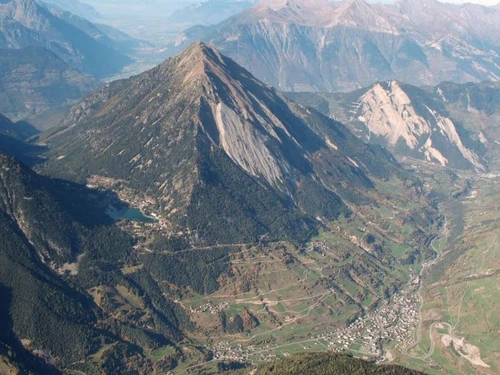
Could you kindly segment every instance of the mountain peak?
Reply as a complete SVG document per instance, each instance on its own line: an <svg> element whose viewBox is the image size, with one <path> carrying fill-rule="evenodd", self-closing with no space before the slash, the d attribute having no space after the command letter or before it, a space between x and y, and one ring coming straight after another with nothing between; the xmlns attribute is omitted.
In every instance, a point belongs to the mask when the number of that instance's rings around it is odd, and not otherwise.
<svg viewBox="0 0 500 375"><path fill-rule="evenodd" d="M169 75L173 73L180 79L184 88L192 91L193 85L197 86L195 91L199 93L198 89L204 88L205 93L212 92L212 81L216 78L226 86L232 79L231 77L234 72L228 72L232 69L241 70L236 64L230 62L228 58L224 57L213 44L202 42L193 42L187 49L177 56L168 60L160 67L161 71L160 76L164 74Z"/></svg>
<svg viewBox="0 0 500 375"><path fill-rule="evenodd" d="M339 6L343 5L358 6L363 6L363 7L368 5L365 0L344 0L336 4Z"/></svg>
<svg viewBox="0 0 500 375"><path fill-rule="evenodd" d="M30 11L37 10L41 7L33 0L0 0L0 14L7 14L17 19L20 16L26 12Z"/></svg>
<svg viewBox="0 0 500 375"><path fill-rule="evenodd" d="M114 74L131 62L131 58L118 51L118 42L106 37L101 38L93 33L98 29L85 21L76 19L68 13L56 11L52 12L50 7L33 0L0 0L0 16L5 17L7 21L0 24L0 44L5 48L19 48L37 46L45 48L54 53L66 63L80 71L100 78Z"/></svg>
<svg viewBox="0 0 500 375"><path fill-rule="evenodd" d="M280 232L292 233L295 228L309 233L316 217L334 218L349 210L339 195L346 184L359 188L360 194L373 186L368 176L382 171L390 175L396 166L383 155L381 160L387 168L371 167L374 150L366 151L369 146L358 140L341 125L289 101L280 93L259 81L248 72L209 44L196 42L179 55L168 60L159 67L127 80L111 83L73 108L63 124L68 130L47 135L44 139L50 146L50 162L43 167L58 174L77 171L78 177L121 180L145 202L151 202L151 208L172 230L190 233L196 228L200 238L221 243L231 243L236 237L238 241L253 241L277 226L285 226ZM227 222L247 222L232 231L213 232L214 228L227 227ZM272 212L262 209L263 204L273 207ZM74 162L77 166L71 170L64 168ZM253 228L241 234L239 228ZM342 180L343 186L331 183Z"/></svg>
<svg viewBox="0 0 500 375"><path fill-rule="evenodd" d="M209 62L219 64L221 63L224 64L224 58L213 44L204 42L197 41L193 43L183 52L176 57L177 63L182 66L192 66L195 64L197 64Z"/></svg>
<svg viewBox="0 0 500 375"><path fill-rule="evenodd" d="M421 9L422 7L427 8L431 7L433 8L437 6L443 5L442 3L436 0L401 0L396 4L400 7L404 9Z"/></svg>
<svg viewBox="0 0 500 375"><path fill-rule="evenodd" d="M371 8L370 5L363 0L345 0L335 4L337 11L338 12L342 12L342 14L346 13L347 12L353 12L357 13L364 12L371 12Z"/></svg>
<svg viewBox="0 0 500 375"><path fill-rule="evenodd" d="M197 42L194 42L182 53L178 56L187 55L192 55L207 56L218 52L214 45L211 43L204 42L200 41L195 41Z"/></svg>

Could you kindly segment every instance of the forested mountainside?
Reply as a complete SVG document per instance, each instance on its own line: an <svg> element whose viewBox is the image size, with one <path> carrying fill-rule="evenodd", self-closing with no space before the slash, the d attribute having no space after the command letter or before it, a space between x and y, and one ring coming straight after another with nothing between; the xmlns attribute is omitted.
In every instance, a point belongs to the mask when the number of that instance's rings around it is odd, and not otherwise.
<svg viewBox="0 0 500 375"><path fill-rule="evenodd" d="M27 47L19 49L0 49L0 112L15 121L22 120L29 120L44 127L56 125L62 114L68 111L70 106L87 94L93 89L99 86L100 82L88 75L83 74L71 67L53 53L41 47ZM43 120L45 116L53 119L47 125Z"/></svg>
<svg viewBox="0 0 500 375"><path fill-rule="evenodd" d="M296 321L315 326L315 319L325 319L334 326L354 324L367 310L381 305L383 300L415 286L409 281L418 276L415 265L433 256L428 244L440 223L434 196L384 149L359 140L345 126L308 107L290 101L278 91L262 83L211 45L196 42L180 55L139 76L106 84L74 106L60 126L41 135L39 140L48 147L45 164L36 167L42 174L116 194L122 203L110 203L111 215L127 215L127 206L141 209L133 214L136 221L120 220L117 225L135 240L128 257L112 280L100 278L90 290L93 301L103 310L151 333L158 333L172 342L142 341L136 344L143 349L142 366L158 366L166 360L170 366L216 366L219 362L210 358L251 358L250 348L233 348L226 340L228 335L261 337L285 327L284 336L295 333L287 328ZM286 307L274 309L281 303L276 291L297 288ZM163 318L179 331L166 332ZM316 309L326 297L332 305ZM310 307L303 307L306 300L312 300Z"/></svg>
<svg viewBox="0 0 500 375"><path fill-rule="evenodd" d="M125 374L153 365L144 357L143 349L158 347L182 339L182 318L189 325L186 316L168 301L158 302L153 292L144 292L139 281L128 280L119 269L129 261L134 240L115 226L110 218L104 214L103 199L96 199L102 194L67 182L48 179L38 175L8 156L0 153L0 229L2 241L0 248L0 289L2 300L2 327L0 339L5 366L27 368L37 375L42 367L47 367L47 373L58 373L52 366L63 368L75 366L91 373ZM151 299L144 306L145 320L125 319L125 310L117 315L120 298L113 296L119 284L123 289L147 294ZM107 287L109 298L92 299L93 288Z"/></svg>
<svg viewBox="0 0 500 375"><path fill-rule="evenodd" d="M354 375L423 375L423 373L407 369L400 366L396 366L378 365L371 363L345 355L324 353L309 354L297 355L277 361L273 363L264 365L256 371L256 375L297 375L301 374L320 375L343 375L347 374Z"/></svg>

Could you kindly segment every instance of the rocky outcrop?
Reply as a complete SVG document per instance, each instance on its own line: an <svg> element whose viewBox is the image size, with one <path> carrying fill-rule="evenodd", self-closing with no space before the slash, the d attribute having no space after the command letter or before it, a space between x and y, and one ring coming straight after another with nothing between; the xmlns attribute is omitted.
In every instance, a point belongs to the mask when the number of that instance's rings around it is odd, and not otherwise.
<svg viewBox="0 0 500 375"><path fill-rule="evenodd" d="M324 114L335 117L349 125L356 135L368 142L383 145L400 157L413 158L451 168L485 170L488 164L484 159L484 150L474 139L480 138L478 129L474 129L473 123L466 129L463 123L447 110L447 101L440 87L432 89L422 89L394 81L378 82L368 88L345 94L289 94L293 99L313 105Z"/></svg>

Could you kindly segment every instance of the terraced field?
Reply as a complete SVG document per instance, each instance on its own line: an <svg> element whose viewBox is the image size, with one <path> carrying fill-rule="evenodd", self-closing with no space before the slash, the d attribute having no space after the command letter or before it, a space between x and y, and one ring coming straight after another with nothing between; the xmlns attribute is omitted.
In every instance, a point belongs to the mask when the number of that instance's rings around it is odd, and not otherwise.
<svg viewBox="0 0 500 375"><path fill-rule="evenodd" d="M377 209L369 207L350 218L342 218L340 224L326 228L305 247L298 247L286 242L262 244L242 244L230 256L231 276L219 279L220 289L208 296L185 291L178 302L190 315L196 326L190 338L192 344L205 348L215 355L213 359L189 366L181 366L176 373L195 371L216 371L221 362L242 362L254 364L297 353L331 350L348 352L364 358L380 358L384 353L378 349L378 338L366 339L370 331L368 323L358 323L363 317L373 315L371 324L376 325L376 311L388 306L382 302L394 295L401 295L395 304L398 308L409 295L399 292L408 289L414 290L421 268L418 259L413 259L417 247L422 246L417 256L426 257L428 248L414 236L419 226L413 222L404 222L403 218L409 216L413 207L392 208L382 205ZM397 327L399 323L399 315L393 325Z"/></svg>

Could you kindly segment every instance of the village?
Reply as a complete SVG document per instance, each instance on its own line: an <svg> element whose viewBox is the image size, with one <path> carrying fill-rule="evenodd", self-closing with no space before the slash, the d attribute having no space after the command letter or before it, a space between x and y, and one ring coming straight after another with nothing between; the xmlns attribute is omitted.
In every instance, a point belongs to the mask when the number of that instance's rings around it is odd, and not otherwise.
<svg viewBox="0 0 500 375"><path fill-rule="evenodd" d="M344 328L336 331L322 333L308 338L301 338L295 342L291 341L281 344L268 344L261 348L253 346L245 347L239 344L233 345L227 341L221 342L208 349L213 352L213 360L241 362L255 362L266 361L274 359L278 349L295 344L307 345L313 343L328 343L328 349L335 352L344 352L367 356L380 361L384 361L384 346L392 346L402 349L410 348L413 344L413 333L418 324L420 303L418 296L418 279L409 284L406 289L395 295L390 302L385 301L375 310L359 318Z"/></svg>
<svg viewBox="0 0 500 375"><path fill-rule="evenodd" d="M189 309L191 313L201 313L210 312L210 314L214 315L219 313L226 309L229 305L229 303L225 302L218 304L215 305L209 302L202 305L197 308L190 307Z"/></svg>
<svg viewBox="0 0 500 375"><path fill-rule="evenodd" d="M405 349L413 345L413 333L418 324L420 303L418 296L418 289L421 282L418 276L389 301L382 301L375 310L367 312L349 324L345 328L308 337L301 337L294 340L273 344L267 344L263 347L235 345L227 341L218 342L215 346L206 348L213 354L213 361L230 361L243 363L269 361L276 358L278 349L295 344L303 344L305 348L310 348L310 343L314 345L320 343L331 351L351 353L370 357L376 360L384 360L384 347L390 346ZM149 214L157 220L155 222L145 223L124 221L120 223L123 229L143 233L147 229L170 236L169 225L155 214ZM229 302L215 304L209 302L197 307L189 307L190 313L208 313L215 315L229 308ZM133 199L127 191L122 191L123 196L142 212L151 212L153 206L151 201L137 198ZM324 255L331 250L325 242L317 241L312 244L313 250ZM150 251L142 243L135 246L144 251ZM92 181L102 187L103 181Z"/></svg>
<svg viewBox="0 0 500 375"><path fill-rule="evenodd" d="M401 295L396 295L390 303L384 301L376 311L369 313L365 316L360 318L344 329L334 333L322 335L318 338L331 340L328 346L335 351L348 351L354 343L361 343L365 350L365 353L375 357L383 357L383 344L395 344L396 347L406 348L413 345L412 334L418 323L418 317L419 303L418 298Z"/></svg>

